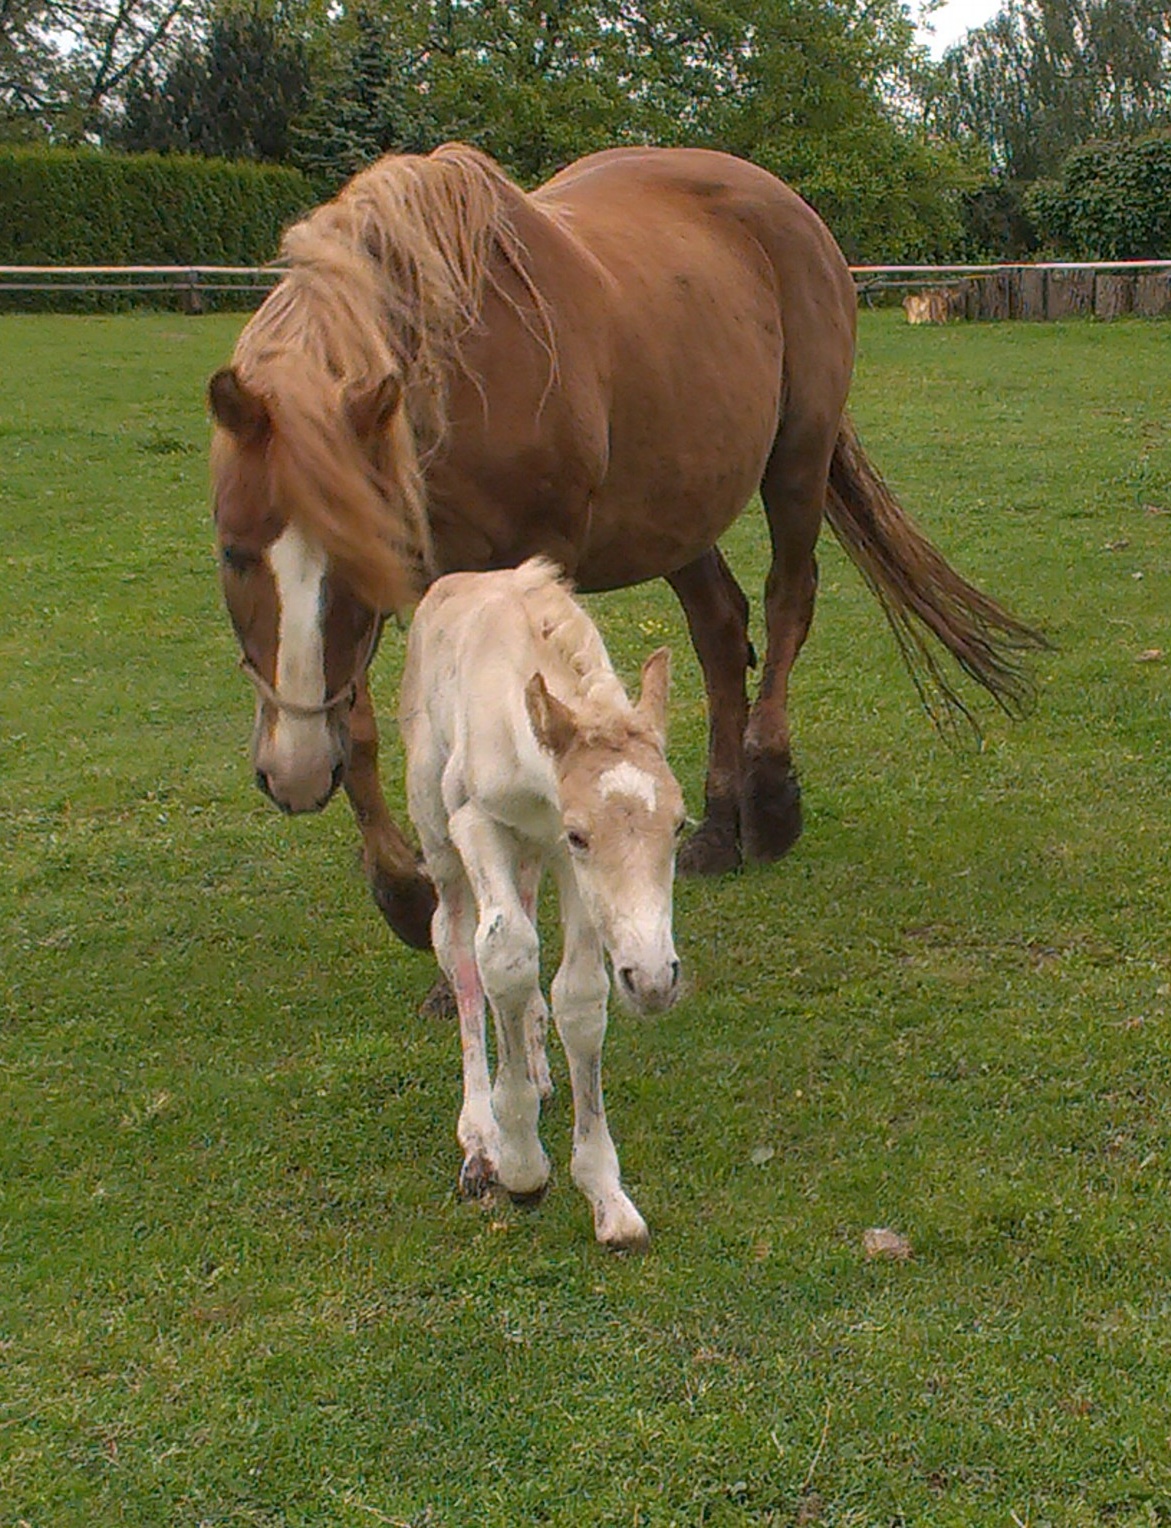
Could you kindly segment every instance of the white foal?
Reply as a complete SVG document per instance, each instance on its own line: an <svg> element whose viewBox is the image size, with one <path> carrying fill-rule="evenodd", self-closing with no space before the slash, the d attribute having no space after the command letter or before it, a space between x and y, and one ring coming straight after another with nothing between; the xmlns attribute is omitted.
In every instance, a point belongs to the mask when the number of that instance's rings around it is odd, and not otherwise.
<svg viewBox="0 0 1171 1528"><path fill-rule="evenodd" d="M544 1044L547 1010L540 990L536 895L545 863L554 871L560 898L565 953L552 985L552 1013L568 1059L574 1103L573 1179L592 1204L598 1240L613 1248L642 1249L648 1240L647 1224L621 1187L618 1160L604 1112L600 1068L609 987L604 954L609 954L624 1001L644 1014L669 1008L678 994L679 968L671 930L675 850L684 819L681 791L664 758L669 653L662 648L645 661L639 703L630 705L594 626L545 560L533 559L513 571L449 575L434 583L413 617L400 702L409 807L439 899L432 932L437 956L456 996L463 1048L464 1095L457 1133L465 1154L460 1189L472 1197L497 1182L519 1199L536 1198L545 1189L550 1169L538 1136L539 1099L550 1091ZM497 1043L496 1081L490 1082L485 1036L484 995L494 1014Z"/></svg>

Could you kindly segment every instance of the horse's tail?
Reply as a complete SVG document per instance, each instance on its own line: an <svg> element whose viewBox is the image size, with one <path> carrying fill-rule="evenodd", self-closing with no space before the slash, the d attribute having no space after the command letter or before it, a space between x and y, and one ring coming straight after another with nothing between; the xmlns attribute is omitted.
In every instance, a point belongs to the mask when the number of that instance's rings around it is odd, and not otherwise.
<svg viewBox="0 0 1171 1528"><path fill-rule="evenodd" d="M979 732L975 721L926 639L931 633L970 677L987 690L1008 716L1026 715L1035 700L1035 687L1019 661L1023 653L1048 647L1046 637L961 577L910 520L863 450L849 417L843 415L829 474L826 513L831 528L880 601L925 708L940 728L950 731L961 718Z"/></svg>

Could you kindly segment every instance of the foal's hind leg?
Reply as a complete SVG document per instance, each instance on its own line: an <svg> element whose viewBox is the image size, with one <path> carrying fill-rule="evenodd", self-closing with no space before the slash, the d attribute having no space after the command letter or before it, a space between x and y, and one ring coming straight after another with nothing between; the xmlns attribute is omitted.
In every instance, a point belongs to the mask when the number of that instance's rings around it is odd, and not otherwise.
<svg viewBox="0 0 1171 1528"><path fill-rule="evenodd" d="M351 755L343 784L363 838L363 865L375 902L394 933L412 948L428 949L431 945L431 922L436 903L434 890L428 878L420 871L415 852L389 813L382 791L378 768L378 732L368 686L364 677L358 682L355 703L350 715Z"/></svg>
<svg viewBox="0 0 1171 1528"><path fill-rule="evenodd" d="M745 678L747 668L756 662L748 636L748 602L717 547L667 577L684 610L693 644L703 672L709 712L709 741L703 822L679 853L678 868L682 874L717 874L736 868L741 860L739 823L744 737L748 714Z"/></svg>
<svg viewBox="0 0 1171 1528"><path fill-rule="evenodd" d="M788 700L789 674L812 623L817 582L814 552L823 514L827 476L836 436L837 418L832 423L786 421L769 461L761 487L772 542L773 558L766 584L767 651L758 697L752 708L745 737L745 761L741 803L741 836L747 859L764 862L781 857L798 839L802 826L799 788L791 757Z"/></svg>

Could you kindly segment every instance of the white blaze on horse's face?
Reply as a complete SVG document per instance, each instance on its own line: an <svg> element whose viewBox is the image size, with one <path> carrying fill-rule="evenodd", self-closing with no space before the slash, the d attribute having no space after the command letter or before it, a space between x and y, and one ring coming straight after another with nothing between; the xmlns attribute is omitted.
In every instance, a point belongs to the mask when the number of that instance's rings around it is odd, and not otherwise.
<svg viewBox="0 0 1171 1528"><path fill-rule="evenodd" d="M578 890L610 956L621 998L638 1012L656 1012L671 1006L678 994L679 965L672 934L672 897L676 846L685 815L681 791L659 747L648 738L624 746L621 758L609 749L576 748L566 759L559 786L567 846Z"/></svg>
<svg viewBox="0 0 1171 1528"><path fill-rule="evenodd" d="M290 707L271 708L259 702L254 748L254 761L259 783L281 808L290 812L312 811L325 805L336 787L344 764L344 750L327 713L301 714L294 708L318 708L326 698L324 618L327 560L322 550L295 525L290 523L263 553L274 581L277 601L277 644L275 656L275 691Z"/></svg>

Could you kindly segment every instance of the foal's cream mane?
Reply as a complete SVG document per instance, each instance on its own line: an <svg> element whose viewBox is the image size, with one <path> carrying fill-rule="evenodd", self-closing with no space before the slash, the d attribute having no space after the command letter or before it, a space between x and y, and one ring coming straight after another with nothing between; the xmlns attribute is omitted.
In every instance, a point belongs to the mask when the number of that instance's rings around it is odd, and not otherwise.
<svg viewBox="0 0 1171 1528"><path fill-rule="evenodd" d="M580 737L586 745L605 744L618 747L631 736L650 736L650 729L642 724L613 668L596 626L574 598L559 569L545 558L534 557L515 570L516 589L539 647L546 649L556 669L571 676L575 694L568 699L574 711Z"/></svg>
<svg viewBox="0 0 1171 1528"><path fill-rule="evenodd" d="M286 273L241 334L232 360L242 380L264 398L275 424L269 453L274 487L286 511L307 527L351 576L358 592L382 609L397 608L416 590L430 572L430 541L419 459L442 439L446 426L447 377L458 362L459 339L477 322L493 259L499 257L518 274L548 332L545 304L527 272L526 253L509 215L520 193L491 159L469 147L451 144L425 156L386 156L353 178L334 200L318 208L286 232L282 246ZM343 406L346 395L373 387L389 376L401 379L405 400L374 470L356 449Z"/></svg>

